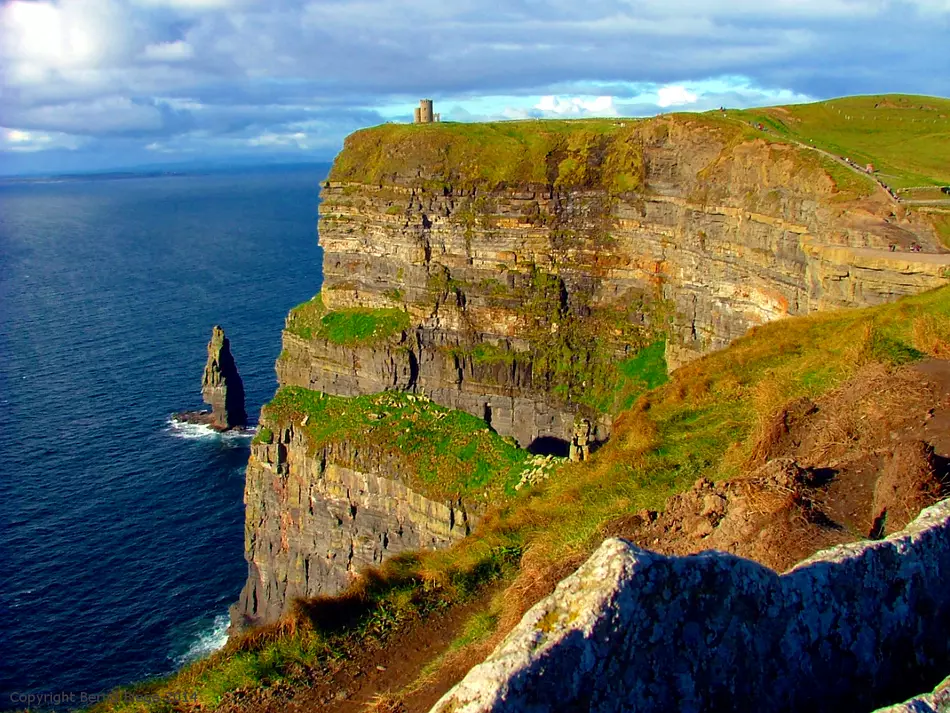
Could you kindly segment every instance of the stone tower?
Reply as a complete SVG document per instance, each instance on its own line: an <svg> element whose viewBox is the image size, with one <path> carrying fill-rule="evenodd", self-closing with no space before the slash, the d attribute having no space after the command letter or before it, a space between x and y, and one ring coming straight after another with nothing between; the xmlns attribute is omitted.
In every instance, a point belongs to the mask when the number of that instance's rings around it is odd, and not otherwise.
<svg viewBox="0 0 950 713"><path fill-rule="evenodd" d="M433 100L429 99L421 99L419 107L414 108L414 123L418 124L423 123L432 123L439 120L439 115L433 113Z"/></svg>
<svg viewBox="0 0 950 713"><path fill-rule="evenodd" d="M421 123L433 123L433 100L429 99L422 99L420 102L420 119Z"/></svg>

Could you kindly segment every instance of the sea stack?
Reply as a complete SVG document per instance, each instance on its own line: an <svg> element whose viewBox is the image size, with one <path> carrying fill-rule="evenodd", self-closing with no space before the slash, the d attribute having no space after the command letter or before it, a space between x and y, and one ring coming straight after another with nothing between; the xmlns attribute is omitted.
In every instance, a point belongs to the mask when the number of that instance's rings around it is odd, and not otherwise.
<svg viewBox="0 0 950 713"><path fill-rule="evenodd" d="M208 356L202 379L202 399L212 408L210 425L215 429L224 430L246 426L247 421L243 383L231 353L229 340L220 326L215 325L207 348Z"/></svg>

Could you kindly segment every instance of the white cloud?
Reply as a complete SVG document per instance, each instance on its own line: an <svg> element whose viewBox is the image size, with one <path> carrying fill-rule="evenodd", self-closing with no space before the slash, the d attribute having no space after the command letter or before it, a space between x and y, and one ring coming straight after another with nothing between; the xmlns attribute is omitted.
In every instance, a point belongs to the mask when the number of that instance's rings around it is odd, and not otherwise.
<svg viewBox="0 0 950 713"><path fill-rule="evenodd" d="M690 91L683 86L679 85L662 86L657 93L658 97L657 106L664 108L687 105L696 103L699 98L697 94Z"/></svg>
<svg viewBox="0 0 950 713"><path fill-rule="evenodd" d="M549 95L542 97L534 107L537 110L548 116L616 116L618 113L612 96L584 97L566 97Z"/></svg>
<svg viewBox="0 0 950 713"><path fill-rule="evenodd" d="M111 58L125 53L131 23L123 8L111 0L65 0L58 4L42 1L13 0L0 8L0 33L3 39L3 55L18 64L32 64L34 76L50 70L70 70L101 66ZM27 67L24 74L32 74Z"/></svg>
<svg viewBox="0 0 950 713"><path fill-rule="evenodd" d="M60 148L75 149L80 147L84 142L82 138L57 132L39 132L0 127L0 151L27 152L33 152Z"/></svg>
<svg viewBox="0 0 950 713"><path fill-rule="evenodd" d="M203 11L221 9L243 4L250 4L245 0L203 0L131 0L134 4L143 6L166 7L181 10L194 10Z"/></svg>
<svg viewBox="0 0 950 713"><path fill-rule="evenodd" d="M280 133L266 132L261 134L246 141L247 145L257 147L280 148L294 148L305 149L309 148L309 135L304 132L298 131L291 133Z"/></svg>
<svg viewBox="0 0 950 713"><path fill-rule="evenodd" d="M950 14L950 0L905 0L922 13L927 14L939 14L943 13Z"/></svg>
<svg viewBox="0 0 950 713"><path fill-rule="evenodd" d="M149 60L156 61L170 62L181 61L194 57L194 49L191 44L183 40L178 40L171 42L164 42L147 45L143 53L144 58Z"/></svg>
<svg viewBox="0 0 950 713"><path fill-rule="evenodd" d="M89 133L91 128L98 134L135 133L145 133L155 131L162 127L163 121L160 109L152 103L138 103L128 98L120 96L111 96L91 101L73 102L58 105L33 107L16 113L15 117L19 125L35 127L71 134L82 134Z"/></svg>

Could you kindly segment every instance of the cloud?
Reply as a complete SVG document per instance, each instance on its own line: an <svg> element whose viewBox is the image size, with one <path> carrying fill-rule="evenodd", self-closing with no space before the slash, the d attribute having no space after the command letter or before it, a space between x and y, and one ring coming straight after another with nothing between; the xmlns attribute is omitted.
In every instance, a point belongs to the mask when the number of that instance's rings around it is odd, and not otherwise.
<svg viewBox="0 0 950 713"><path fill-rule="evenodd" d="M683 86L679 85L672 85L659 88L658 93L657 106L664 108L694 104L698 101L698 95L688 90Z"/></svg>
<svg viewBox="0 0 950 713"><path fill-rule="evenodd" d="M591 98L579 97L564 97L549 95L542 97L535 107L543 116L566 117L595 116L617 116L617 111L612 96L600 96Z"/></svg>
<svg viewBox="0 0 950 713"><path fill-rule="evenodd" d="M56 132L33 132L16 129L0 127L0 150L25 153L62 148L75 149L82 145L83 141L76 137Z"/></svg>
<svg viewBox="0 0 950 713"><path fill-rule="evenodd" d="M147 45L143 53L145 59L161 62L175 62L189 59L194 56L194 49L189 43L183 40L170 41Z"/></svg>
<svg viewBox="0 0 950 713"><path fill-rule="evenodd" d="M433 96L446 119L605 116L809 100L843 94L894 91L950 95L950 77L940 69L950 66L950 0L615 0L454 0L83 0L6 0L0 7L0 123L37 136L73 135L75 148L102 162L161 151L226 152L322 151L330 157L348 131L375 120L407 120L418 97Z"/></svg>

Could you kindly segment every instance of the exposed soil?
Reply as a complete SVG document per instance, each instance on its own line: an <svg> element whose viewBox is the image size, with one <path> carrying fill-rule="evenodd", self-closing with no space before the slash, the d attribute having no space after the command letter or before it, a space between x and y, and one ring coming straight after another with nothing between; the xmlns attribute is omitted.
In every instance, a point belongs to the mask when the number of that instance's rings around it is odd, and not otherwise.
<svg viewBox="0 0 950 713"><path fill-rule="evenodd" d="M802 398L787 405L764 430L744 476L718 484L700 479L689 492L670 498L664 513L643 512L609 524L604 534L626 537L639 545L662 553L682 555L712 549L734 553L782 571L826 547L867 538L879 538L900 530L924 508L950 493L950 361L931 360L918 365L890 371L878 365L869 366L845 385L815 402Z"/></svg>
<svg viewBox="0 0 950 713"><path fill-rule="evenodd" d="M662 513L646 511L616 520L603 528L604 536L620 536L660 553L683 555L711 549L734 553L782 571L828 546L868 538L879 538L903 528L923 508L950 494L950 361L934 360L894 370L869 365L845 386L815 401L802 399L789 403L763 430L743 476L717 484L701 478L688 492L672 497ZM341 663L305 689L281 689L232 695L222 710L245 713L316 711L331 713L423 713L491 651L530 606L552 591L557 582L579 565L580 561L533 567L527 554L518 580L504 592L505 606L495 633L489 640L446 654L472 613L487 608L495 592L487 592L475 601L410 625L380 648L367 649L361 656ZM433 670L426 678L419 678L427 666Z"/></svg>

